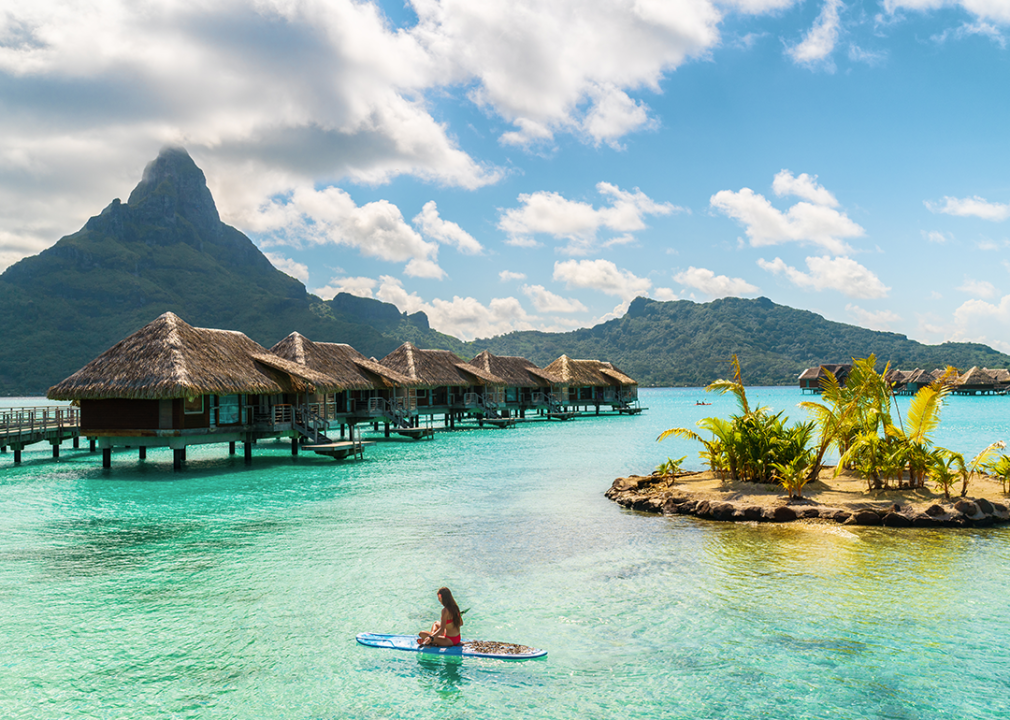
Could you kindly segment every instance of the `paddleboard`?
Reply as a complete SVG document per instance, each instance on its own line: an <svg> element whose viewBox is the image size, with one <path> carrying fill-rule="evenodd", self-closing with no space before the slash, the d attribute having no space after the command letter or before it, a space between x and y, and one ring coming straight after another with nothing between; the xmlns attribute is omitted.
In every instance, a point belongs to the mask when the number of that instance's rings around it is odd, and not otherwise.
<svg viewBox="0 0 1010 720"><path fill-rule="evenodd" d="M356 636L357 642L366 646L435 655L492 658L510 660L523 660L547 656L546 650L493 641L487 641L464 639L461 645L449 647L418 646L416 635L408 635L361 633Z"/></svg>

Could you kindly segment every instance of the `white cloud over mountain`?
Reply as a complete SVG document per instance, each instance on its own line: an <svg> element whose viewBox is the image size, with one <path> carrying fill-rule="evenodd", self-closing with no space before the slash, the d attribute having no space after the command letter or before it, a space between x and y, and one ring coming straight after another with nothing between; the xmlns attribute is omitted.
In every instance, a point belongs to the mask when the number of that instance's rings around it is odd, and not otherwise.
<svg viewBox="0 0 1010 720"><path fill-rule="evenodd" d="M647 295L652 285L650 280L638 277L629 271L620 269L611 261L600 259L596 260L572 260L554 263L553 280L565 282L568 288L574 287L592 289L619 297L628 302L636 297Z"/></svg>
<svg viewBox="0 0 1010 720"><path fill-rule="evenodd" d="M743 224L751 245L757 247L793 242L818 245L832 254L843 255L852 251L844 239L864 236L864 230L844 213L836 209L837 201L833 195L816 182L816 176L812 178L804 173L794 178L788 170L783 170L775 177L773 188L778 195L796 195L807 199L793 205L784 213L776 208L763 196L746 187L737 192L723 190L710 197L710 206Z"/></svg>
<svg viewBox="0 0 1010 720"><path fill-rule="evenodd" d="M759 267L770 272L783 275L797 286L817 290L832 289L854 298L882 298L888 295L890 288L884 285L875 274L857 262L847 257L832 258L828 256L807 257L806 262L809 272L804 272L788 265L777 256L774 261L758 260Z"/></svg>
<svg viewBox="0 0 1010 720"><path fill-rule="evenodd" d="M731 278L725 275L717 275L711 270L704 268L698 268L691 266L687 270L674 274L673 279L678 283L693 288L712 298L732 296L736 297L755 293L759 291L758 287L751 284L740 278Z"/></svg>
<svg viewBox="0 0 1010 720"><path fill-rule="evenodd" d="M627 191L609 183L601 182L596 185L597 191L607 199L609 204L598 208L586 202L569 200L557 193L545 191L519 195L520 207L503 210L497 226L509 235L509 244L526 247L536 244L536 235L549 235L556 239L567 240L561 251L570 255L585 255L596 249L598 231L605 229L627 234L646 228L645 217L651 215L666 215L683 210L673 204L656 202L639 190ZM630 240L622 235L617 244L625 243Z"/></svg>

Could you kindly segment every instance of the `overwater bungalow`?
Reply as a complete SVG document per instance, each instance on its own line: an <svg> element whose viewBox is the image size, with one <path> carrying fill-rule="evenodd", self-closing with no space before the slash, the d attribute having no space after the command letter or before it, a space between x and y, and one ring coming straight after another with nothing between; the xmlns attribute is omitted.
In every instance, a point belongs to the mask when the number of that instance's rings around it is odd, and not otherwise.
<svg viewBox="0 0 1010 720"><path fill-rule="evenodd" d="M581 408L586 410L593 409L598 414L602 405L622 413L634 414L642 410L638 405L638 383L608 362L593 360L579 360L563 355L544 369L558 379L555 396L561 407L568 411L577 411Z"/></svg>
<svg viewBox="0 0 1010 720"><path fill-rule="evenodd" d="M958 377L951 389L953 393L967 395L983 395L997 392L997 382L995 377L987 371L981 368L973 367Z"/></svg>
<svg viewBox="0 0 1010 720"><path fill-rule="evenodd" d="M353 426L360 422L383 422L389 428L400 431L415 427L417 416L417 390L420 382L366 357L349 345L339 343L315 342L294 331L270 349L271 353L330 377L340 385L340 390L310 397L309 402L314 412L330 426L340 425L340 436L344 437L344 426Z"/></svg>
<svg viewBox="0 0 1010 720"><path fill-rule="evenodd" d="M553 393L554 386L561 387L562 383L561 378L537 366L533 362L521 357L495 355L485 350L468 363L505 381L504 392L499 406L504 410L503 414L525 418L527 411L547 412L562 411Z"/></svg>
<svg viewBox="0 0 1010 720"><path fill-rule="evenodd" d="M407 341L381 360L379 364L405 375L417 383L415 398L416 414L429 416L444 415L448 426L455 427L455 421L467 414L482 419L500 420L502 416L499 407L503 400L506 381L494 374L467 363L451 352L444 350L422 350Z"/></svg>
<svg viewBox="0 0 1010 720"><path fill-rule="evenodd" d="M821 381L827 377L826 370L834 374L840 385L844 386L847 379L848 375L852 368L852 364L824 364L806 369L798 378L800 389L805 392L822 392L822 386Z"/></svg>
<svg viewBox="0 0 1010 720"><path fill-rule="evenodd" d="M80 403L80 433L96 441L103 454L103 466L110 467L113 447L137 447L143 459L148 447L171 447L174 451L174 465L179 469L189 445L229 442L232 453L236 442L244 442L246 460L251 460L251 446L257 439L291 437L293 453L300 438L323 439L318 423L303 408L310 394L334 393L342 389L335 380L306 366L276 356L240 332L193 327L169 311L125 339L49 390L48 398Z"/></svg>

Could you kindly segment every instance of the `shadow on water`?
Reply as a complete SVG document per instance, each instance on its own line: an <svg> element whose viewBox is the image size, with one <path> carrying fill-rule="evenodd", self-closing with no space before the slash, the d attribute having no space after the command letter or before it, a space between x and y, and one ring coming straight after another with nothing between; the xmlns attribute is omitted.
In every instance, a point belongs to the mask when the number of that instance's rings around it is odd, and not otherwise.
<svg viewBox="0 0 1010 720"><path fill-rule="evenodd" d="M419 684L423 689L434 690L442 699L457 700L462 696L462 687L464 682L463 667L463 659L459 657L437 656L418 654Z"/></svg>

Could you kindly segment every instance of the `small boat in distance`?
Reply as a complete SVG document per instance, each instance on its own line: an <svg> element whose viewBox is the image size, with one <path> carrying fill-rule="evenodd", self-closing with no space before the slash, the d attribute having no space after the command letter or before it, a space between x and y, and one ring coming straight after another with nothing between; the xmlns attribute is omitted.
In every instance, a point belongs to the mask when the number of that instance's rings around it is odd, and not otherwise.
<svg viewBox="0 0 1010 720"><path fill-rule="evenodd" d="M707 406L713 404L709 402L696 401L695 405L698 406Z"/></svg>

